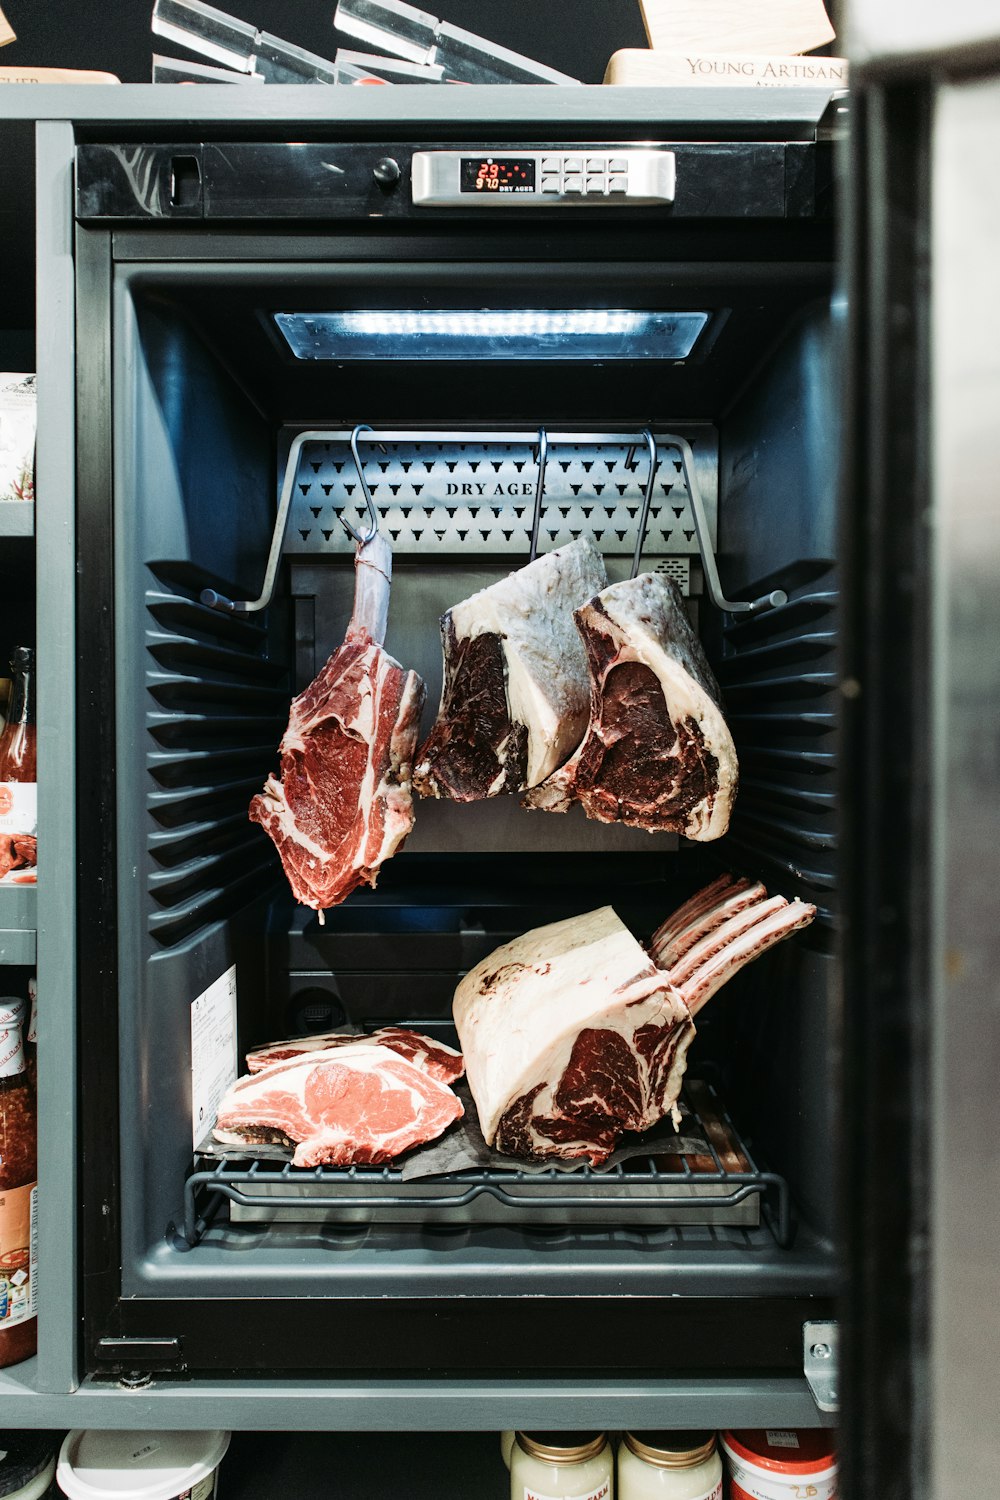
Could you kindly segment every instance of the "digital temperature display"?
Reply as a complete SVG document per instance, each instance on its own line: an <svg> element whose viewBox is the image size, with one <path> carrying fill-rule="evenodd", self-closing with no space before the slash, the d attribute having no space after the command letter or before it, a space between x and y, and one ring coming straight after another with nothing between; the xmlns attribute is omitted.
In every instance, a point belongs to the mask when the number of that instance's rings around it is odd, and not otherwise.
<svg viewBox="0 0 1000 1500"><path fill-rule="evenodd" d="M505 194L534 192L536 183L536 162L531 158L491 157L487 158L463 157L461 163L460 187L462 193L500 193Z"/></svg>

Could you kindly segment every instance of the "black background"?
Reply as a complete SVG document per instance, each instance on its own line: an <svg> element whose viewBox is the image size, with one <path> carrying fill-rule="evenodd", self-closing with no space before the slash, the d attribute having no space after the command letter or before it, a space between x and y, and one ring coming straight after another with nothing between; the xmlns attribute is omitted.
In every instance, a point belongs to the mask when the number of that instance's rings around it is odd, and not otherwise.
<svg viewBox="0 0 1000 1500"><path fill-rule="evenodd" d="M638 0L428 0L419 7L589 83L600 83L610 55L619 48L646 46ZM125 82L149 82L152 51L207 62L151 35L152 0L2 0L3 9L18 39L0 52L0 63L57 66L108 70ZM333 29L334 0L216 0L218 8L331 60L338 45L358 50L372 50Z"/></svg>

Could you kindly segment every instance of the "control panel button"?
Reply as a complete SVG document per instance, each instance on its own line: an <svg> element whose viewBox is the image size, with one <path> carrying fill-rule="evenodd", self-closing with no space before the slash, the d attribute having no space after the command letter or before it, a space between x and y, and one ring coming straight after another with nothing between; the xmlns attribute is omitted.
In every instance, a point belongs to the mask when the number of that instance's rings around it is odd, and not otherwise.
<svg viewBox="0 0 1000 1500"><path fill-rule="evenodd" d="M614 173L627 172L628 166L627 160L623 158L612 158L609 163L609 170Z"/></svg>
<svg viewBox="0 0 1000 1500"><path fill-rule="evenodd" d="M582 159L573 157L566 157L563 162L563 168L565 172L570 173L574 172L579 173L582 169Z"/></svg>
<svg viewBox="0 0 1000 1500"><path fill-rule="evenodd" d="M560 189L560 180L558 176L543 176L541 184L541 189L543 193L559 193Z"/></svg>
<svg viewBox="0 0 1000 1500"><path fill-rule="evenodd" d="M571 194L582 194L584 189L583 180L582 176L567 176L564 180L564 192Z"/></svg>
<svg viewBox="0 0 1000 1500"><path fill-rule="evenodd" d="M619 192L623 193L628 191L628 180L626 176L612 176L609 181L609 191L613 193Z"/></svg>
<svg viewBox="0 0 1000 1500"><path fill-rule="evenodd" d="M605 162L603 158L589 158L587 162L587 167L588 171L597 172L603 172L605 168Z"/></svg>
<svg viewBox="0 0 1000 1500"><path fill-rule="evenodd" d="M605 190L605 180L603 176L591 176L587 178L586 190L588 194L603 194Z"/></svg>
<svg viewBox="0 0 1000 1500"><path fill-rule="evenodd" d="M373 168L373 178L380 186L388 188L392 186L400 180L401 174L401 169L396 159L385 157L376 162Z"/></svg>
<svg viewBox="0 0 1000 1500"><path fill-rule="evenodd" d="M541 165L543 173L556 172L560 171L560 159L557 157L547 157L542 159Z"/></svg>

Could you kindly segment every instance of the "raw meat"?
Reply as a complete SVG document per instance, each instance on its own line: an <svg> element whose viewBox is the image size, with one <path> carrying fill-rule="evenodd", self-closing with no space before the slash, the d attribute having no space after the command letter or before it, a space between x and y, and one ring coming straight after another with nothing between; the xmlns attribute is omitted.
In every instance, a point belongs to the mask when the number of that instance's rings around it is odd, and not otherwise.
<svg viewBox="0 0 1000 1500"><path fill-rule="evenodd" d="M729 881L705 902L688 903L701 934L672 969L660 969L609 907L537 929L497 949L460 982L452 1008L485 1141L508 1155L586 1159L597 1165L611 1153L622 1131L642 1131L675 1111L698 1010L739 968L814 918L814 906L761 893L752 905L733 916L727 905L733 887ZM682 915L677 937L693 919ZM717 914L714 924L704 924L709 910Z"/></svg>
<svg viewBox="0 0 1000 1500"><path fill-rule="evenodd" d="M679 1093L684 1054L695 1032L687 1007L610 906L537 929L497 949L461 980L452 1007L484 1139L503 1153L527 1156L588 1157L597 1164L610 1153L621 1130L644 1130L670 1111Z"/></svg>
<svg viewBox="0 0 1000 1500"><path fill-rule="evenodd" d="M658 929L650 944L651 956L682 994L693 1016L738 970L795 931L810 924L817 908L810 904L777 896L769 897L764 885L726 876L705 891L714 892L708 904L696 908L690 902Z"/></svg>
<svg viewBox="0 0 1000 1500"><path fill-rule="evenodd" d="M234 1083L220 1105L214 1135L225 1143L274 1143L295 1146L293 1166L376 1164L388 1163L413 1146L434 1139L464 1113L460 1100L447 1086L388 1048L360 1043L284 1061Z"/></svg>
<svg viewBox="0 0 1000 1500"><path fill-rule="evenodd" d="M406 672L382 647L387 620L392 551L379 533L357 552L355 606L344 644L331 656L313 683L292 701L288 726L280 746L280 779L271 773L262 792L250 802L250 820L260 823L276 845L296 900L319 911L342 902L359 884L375 885L381 865L396 852L413 827L411 773L424 697L424 684L414 672Z"/></svg>
<svg viewBox="0 0 1000 1500"><path fill-rule="evenodd" d="M587 720L589 685L584 649L573 623L573 611L607 584L603 562L590 539L581 539L541 557L448 611L441 619L444 675L439 715L418 755L414 783L421 796L473 801L532 787L546 778L577 748Z"/></svg>
<svg viewBox="0 0 1000 1500"><path fill-rule="evenodd" d="M403 1056L434 1078L449 1084L461 1077L464 1070L462 1055L454 1049L422 1034L405 1028L385 1027L367 1035L331 1033L271 1043L247 1053L246 1061L250 1073L255 1074L276 1063L313 1052L362 1043L383 1046Z"/></svg>
<svg viewBox="0 0 1000 1500"><path fill-rule="evenodd" d="M675 581L649 573L610 587L574 612L586 650L590 675L590 716L579 749L565 765L523 798L527 807L562 813L578 800L589 818L654 831L671 831L698 841L716 840L726 832L738 784L736 751L722 711L720 692L688 619Z"/></svg>

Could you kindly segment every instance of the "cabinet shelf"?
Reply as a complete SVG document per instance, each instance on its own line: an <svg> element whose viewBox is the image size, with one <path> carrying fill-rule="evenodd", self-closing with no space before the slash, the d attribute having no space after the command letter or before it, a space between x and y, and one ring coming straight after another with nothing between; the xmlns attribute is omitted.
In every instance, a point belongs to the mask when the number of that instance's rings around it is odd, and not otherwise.
<svg viewBox="0 0 1000 1500"><path fill-rule="evenodd" d="M0 506L0 538L12 538L33 537L35 528L35 506L33 502L17 501L1 501Z"/></svg>

